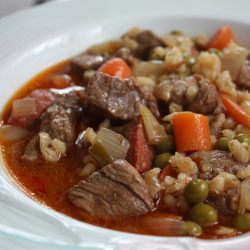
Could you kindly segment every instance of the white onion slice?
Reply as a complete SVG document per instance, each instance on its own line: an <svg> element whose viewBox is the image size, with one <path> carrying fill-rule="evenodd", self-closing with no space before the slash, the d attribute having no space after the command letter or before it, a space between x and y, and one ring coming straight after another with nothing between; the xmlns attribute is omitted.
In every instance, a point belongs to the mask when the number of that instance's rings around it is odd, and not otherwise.
<svg viewBox="0 0 250 250"><path fill-rule="evenodd" d="M228 70L230 73L233 80L235 80L241 67L244 63L246 59L249 52L247 49L239 46L234 43L230 43L228 47L223 50L221 61L222 61L222 69L224 70Z"/></svg>
<svg viewBox="0 0 250 250"><path fill-rule="evenodd" d="M26 137L29 133L30 132L26 129L20 127L9 125L4 125L0 127L0 141L4 143L8 143L17 141L22 139Z"/></svg>
<svg viewBox="0 0 250 250"><path fill-rule="evenodd" d="M154 145L158 143L164 138L166 137L166 133L163 127L157 120L151 112L146 106L142 105L140 105L140 112L142 117L143 123L149 143Z"/></svg>
<svg viewBox="0 0 250 250"><path fill-rule="evenodd" d="M96 138L96 140L101 141L106 150L109 155L114 159L125 159L128 149L130 145L128 141L121 135L109 129L105 128L101 128L98 132Z"/></svg>
<svg viewBox="0 0 250 250"><path fill-rule="evenodd" d="M169 215L158 214L160 215L155 214L149 215L151 214L144 216L140 218L140 224L148 233L156 235L167 236L171 235L174 236L179 235L183 235L185 232L185 225L184 221L181 220L181 217L177 216Z"/></svg>
<svg viewBox="0 0 250 250"><path fill-rule="evenodd" d="M154 76L158 76L163 74L167 72L166 66L164 62L160 61L141 61L137 60L133 65L132 71L134 76L143 76L148 77L154 75Z"/></svg>
<svg viewBox="0 0 250 250"><path fill-rule="evenodd" d="M22 99L18 99L13 102L12 111L12 117L16 118L20 117L24 117L32 115L36 115L37 114L36 107L36 103L34 98L24 98Z"/></svg>

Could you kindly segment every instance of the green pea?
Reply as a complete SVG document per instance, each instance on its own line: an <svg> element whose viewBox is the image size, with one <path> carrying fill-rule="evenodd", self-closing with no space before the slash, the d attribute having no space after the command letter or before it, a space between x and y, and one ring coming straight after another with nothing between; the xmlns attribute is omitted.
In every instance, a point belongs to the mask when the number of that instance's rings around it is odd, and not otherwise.
<svg viewBox="0 0 250 250"><path fill-rule="evenodd" d="M163 168L169 163L169 159L171 156L171 154L169 153L162 153L158 155L157 155L155 159L155 167L162 168Z"/></svg>
<svg viewBox="0 0 250 250"><path fill-rule="evenodd" d="M228 145L229 141L231 140L230 138L222 137L219 139L217 139L219 140L215 143L214 148L220 150L228 151L229 150Z"/></svg>
<svg viewBox="0 0 250 250"><path fill-rule="evenodd" d="M250 213L246 213L244 214L239 214L234 218L233 223L235 226L237 228L243 231L250 231Z"/></svg>
<svg viewBox="0 0 250 250"><path fill-rule="evenodd" d="M174 153L175 151L175 141L173 136L169 135L168 136L161 141L161 142L156 145L157 151L161 153L165 152L169 152Z"/></svg>
<svg viewBox="0 0 250 250"><path fill-rule="evenodd" d="M242 143L243 142L248 142L246 143L250 144L250 139L249 135L248 135L241 133L239 134L237 134L235 138L240 142Z"/></svg>
<svg viewBox="0 0 250 250"><path fill-rule="evenodd" d="M202 234L202 230L201 226L191 221L186 221L185 224L185 228L184 233L191 236L200 236Z"/></svg>
<svg viewBox="0 0 250 250"><path fill-rule="evenodd" d="M208 195L208 185L206 181L199 179L195 179L197 180L193 180L185 187L184 192L184 197L191 203L200 203L206 200L206 199Z"/></svg>
<svg viewBox="0 0 250 250"><path fill-rule="evenodd" d="M216 210L211 206L207 204L202 203L198 203L200 204L197 204L190 209L189 216L191 220L201 225L202 226L208 226L214 224L218 219L218 215Z"/></svg>

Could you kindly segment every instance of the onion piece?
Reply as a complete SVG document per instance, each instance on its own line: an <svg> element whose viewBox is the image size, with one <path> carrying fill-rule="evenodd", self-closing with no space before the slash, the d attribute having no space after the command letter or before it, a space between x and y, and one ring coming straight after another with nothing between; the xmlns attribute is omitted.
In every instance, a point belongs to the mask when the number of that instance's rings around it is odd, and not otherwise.
<svg viewBox="0 0 250 250"><path fill-rule="evenodd" d="M151 112L146 106L142 105L140 105L140 112L142 117L143 123L149 143L154 145L159 143L162 139L166 137L166 133L163 126L160 124Z"/></svg>
<svg viewBox="0 0 250 250"><path fill-rule="evenodd" d="M4 125L0 127L0 141L4 143L9 143L17 141L22 139L26 137L29 133L30 132L26 129L20 127L9 125Z"/></svg>
<svg viewBox="0 0 250 250"><path fill-rule="evenodd" d="M103 127L98 131L97 136L97 140L103 141L102 142L104 146L105 144L105 147L108 153L115 159L125 159L128 149L130 145L128 141L121 135L109 129Z"/></svg>
<svg viewBox="0 0 250 250"><path fill-rule="evenodd" d="M139 222L142 227L149 233L154 235L167 236L174 236L183 235L185 232L185 222L181 220L181 217L179 216L163 214L151 214L141 217L141 218Z"/></svg>
<svg viewBox="0 0 250 250"><path fill-rule="evenodd" d="M86 145L91 144L91 146L94 142L96 137L96 134L94 130L92 129L94 128L88 127L84 132L83 137L83 141Z"/></svg>
<svg viewBox="0 0 250 250"><path fill-rule="evenodd" d="M250 190L250 178L246 178L241 184L240 191L240 198L239 202L238 211L239 213L243 213L248 210L249 212L250 208L250 194L249 196Z"/></svg>
<svg viewBox="0 0 250 250"><path fill-rule="evenodd" d="M107 151L105 147L101 141L97 140L96 140L89 149L90 156L92 157L96 164L97 164L101 167L106 165L112 162L114 159Z"/></svg>
<svg viewBox="0 0 250 250"><path fill-rule="evenodd" d="M230 72L232 79L232 80L236 80L238 73L241 67L244 63L248 55L249 52L250 51L245 48L241 47L236 44L232 42L223 50L221 59L222 65L222 71L227 70Z"/></svg>
<svg viewBox="0 0 250 250"><path fill-rule="evenodd" d="M153 75L155 76L159 76L167 72L166 66L165 62L160 61L156 60L152 61L141 61L137 60L133 65L132 70L133 74L135 77L140 76L148 77Z"/></svg>
<svg viewBox="0 0 250 250"><path fill-rule="evenodd" d="M98 132L96 135L95 140L89 150L92 157L102 166L109 163L113 160L116 159L125 159L128 150L130 145L128 141L121 135L109 129L102 127Z"/></svg>
<svg viewBox="0 0 250 250"><path fill-rule="evenodd" d="M18 99L13 102L12 109L12 117L16 118L21 117L25 117L33 115L37 115L36 104L35 98L24 98L22 99Z"/></svg>

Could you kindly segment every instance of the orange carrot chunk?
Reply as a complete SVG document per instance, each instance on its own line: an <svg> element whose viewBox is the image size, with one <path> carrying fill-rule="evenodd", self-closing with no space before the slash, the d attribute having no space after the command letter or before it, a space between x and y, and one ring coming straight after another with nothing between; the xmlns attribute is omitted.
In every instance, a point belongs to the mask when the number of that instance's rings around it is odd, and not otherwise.
<svg viewBox="0 0 250 250"><path fill-rule="evenodd" d="M223 103L226 109L227 114L233 118L239 123L244 125L250 128L250 116L243 110L241 106L231 99L231 97L225 94L222 94L221 92L220 96Z"/></svg>
<svg viewBox="0 0 250 250"><path fill-rule="evenodd" d="M173 117L173 125L175 137L175 140L177 151L184 152L188 151L207 150L211 150L210 132L209 127L209 122L208 117L203 115L190 112L185 112L177 114Z"/></svg>
<svg viewBox="0 0 250 250"><path fill-rule="evenodd" d="M127 78L131 77L131 70L130 68L124 60L119 58L114 58L109 60L101 66L98 70L100 72L102 72L112 76L118 76L122 78Z"/></svg>
<svg viewBox="0 0 250 250"><path fill-rule="evenodd" d="M222 26L216 33L209 42L208 44L208 48L224 49L224 48L228 46L228 45L234 38L233 32L230 26L224 25L226 26Z"/></svg>

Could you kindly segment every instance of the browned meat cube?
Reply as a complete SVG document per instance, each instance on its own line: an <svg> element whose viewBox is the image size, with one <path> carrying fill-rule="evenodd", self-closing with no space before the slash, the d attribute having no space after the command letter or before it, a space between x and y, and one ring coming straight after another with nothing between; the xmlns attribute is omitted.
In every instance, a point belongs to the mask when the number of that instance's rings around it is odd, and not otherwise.
<svg viewBox="0 0 250 250"><path fill-rule="evenodd" d="M143 179L135 168L126 161L124 160L115 160L113 163L106 166L86 179L81 181L75 186L69 190L68 195L69 200L76 206L93 215L104 217L135 216L141 215L152 211L154 208L154 202L149 194L148 189Z"/></svg>
<svg viewBox="0 0 250 250"><path fill-rule="evenodd" d="M132 79L122 79L118 77L113 77L100 72L97 72L90 80L88 84L87 91L87 95L85 109L92 114L103 116L107 116L114 119L129 120L139 116L139 109L140 103L147 105L155 115L158 115L158 110L156 101L154 97L149 93L143 91L136 85Z"/></svg>

